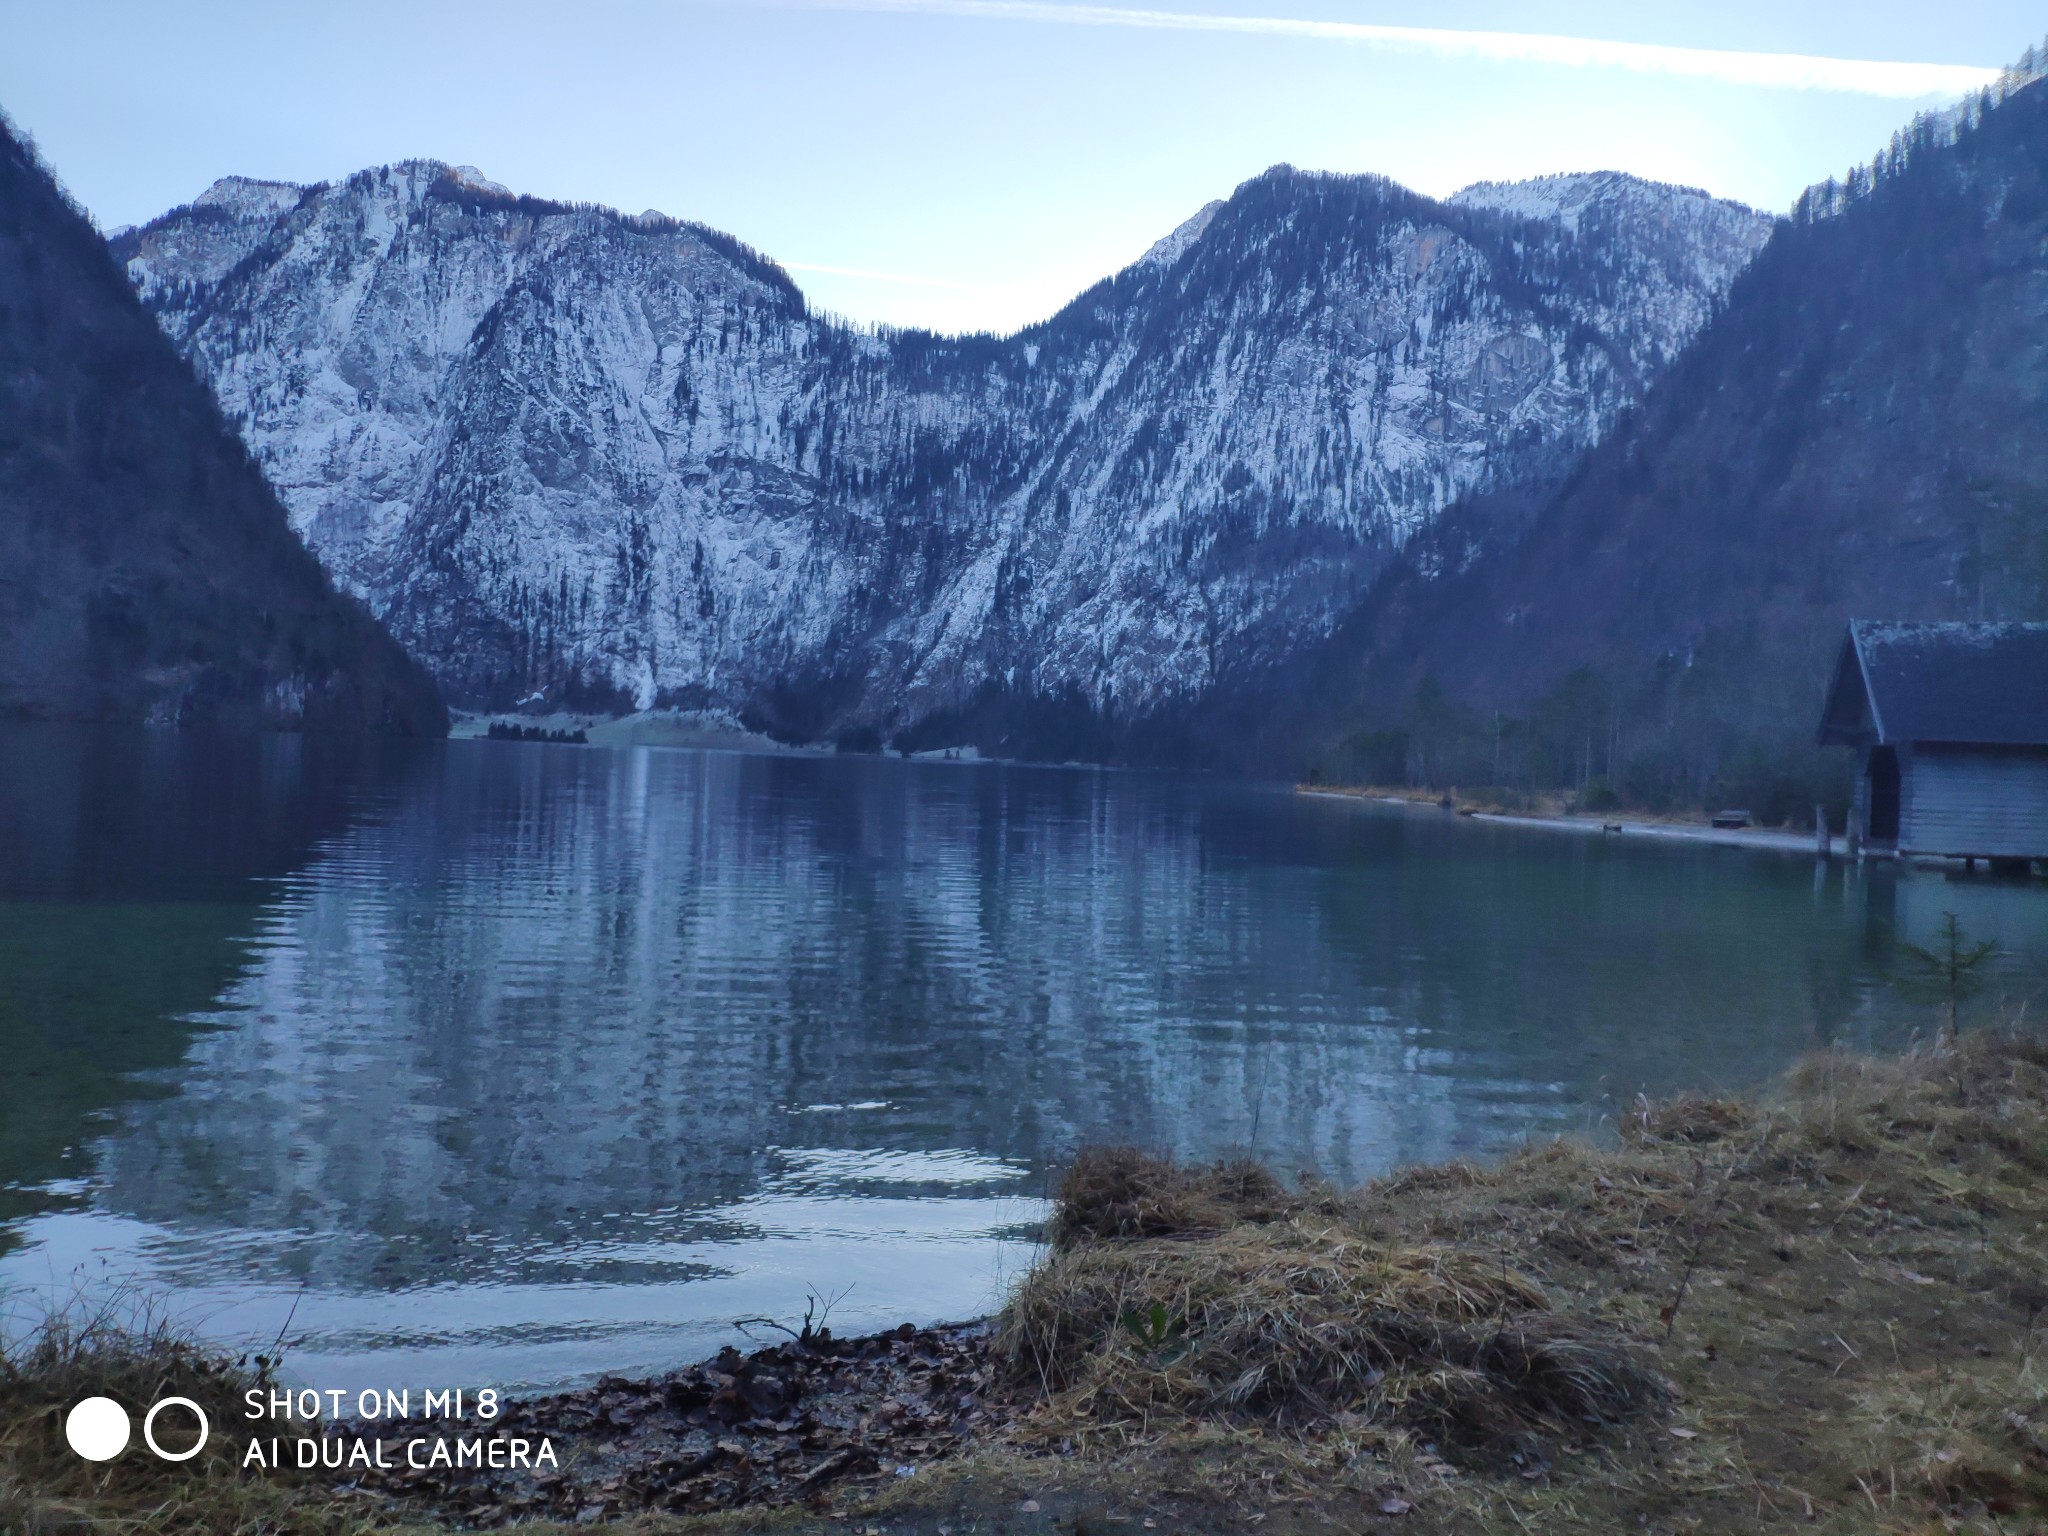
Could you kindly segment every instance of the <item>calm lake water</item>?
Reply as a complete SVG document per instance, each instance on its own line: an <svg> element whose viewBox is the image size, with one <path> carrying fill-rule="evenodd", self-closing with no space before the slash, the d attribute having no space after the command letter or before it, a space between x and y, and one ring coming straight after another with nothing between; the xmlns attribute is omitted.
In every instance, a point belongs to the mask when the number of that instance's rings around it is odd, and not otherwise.
<svg viewBox="0 0 2048 1536"><path fill-rule="evenodd" d="M1821 1043L1896 1044L1933 1017L1893 985L1906 941L1929 942L1944 910L2006 947L1977 1015L2048 989L2048 891L1926 872L1846 871L1799 857L1582 838L1220 783L1089 771L476 742L406 745L0 728L0 1285L17 1326L55 1296L147 1296L210 1337L268 1344L290 1320L292 1373L318 1386L541 1385L683 1363L736 1338L740 1318L796 1319L808 1289L839 1298L831 1321L846 1329L983 1312L1028 1258L1049 1170L1083 1141L1114 1138L1193 1157L1239 1149L1341 1180L1601 1124L1641 1091L1749 1086Z"/></svg>

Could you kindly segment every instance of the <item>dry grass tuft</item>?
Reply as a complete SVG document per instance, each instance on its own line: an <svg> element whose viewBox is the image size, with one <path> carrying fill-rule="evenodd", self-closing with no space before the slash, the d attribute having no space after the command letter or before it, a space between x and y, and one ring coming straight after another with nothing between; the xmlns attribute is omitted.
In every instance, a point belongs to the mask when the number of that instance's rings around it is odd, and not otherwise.
<svg viewBox="0 0 2048 1536"><path fill-rule="evenodd" d="M1675 1143L1701 1145L1726 1141L1748 1128L1754 1120L1754 1107L1723 1098L1683 1095L1664 1101L1639 1100L1635 1111L1621 1122L1620 1131L1625 1142L1636 1147Z"/></svg>
<svg viewBox="0 0 2048 1536"><path fill-rule="evenodd" d="M1000 1343L1017 1375L1054 1397L1050 1415L1061 1424L1134 1420L1147 1424L1218 1417L1308 1434L1346 1415L1390 1428L1405 1427L1464 1447L1494 1449L1544 1428L1582 1434L1586 1426L1626 1418L1659 1395L1631 1344L1611 1327L1554 1310L1542 1286L1499 1254L1469 1248L1376 1242L1353 1221L1310 1211L1240 1222L1199 1241L1081 1238L1091 1220L1065 1219L1066 1244L1028 1278L1006 1313ZM1270 1180L1251 1207L1264 1215L1281 1203ZM1092 1197L1102 1184L1099 1174L1080 1186Z"/></svg>
<svg viewBox="0 0 2048 1536"><path fill-rule="evenodd" d="M290 1531L335 1536L367 1529L361 1505L349 1505L285 1473L256 1479L241 1473L243 1392L265 1382L261 1373L193 1344L159 1321L120 1316L112 1308L94 1315L54 1315L0 1352L0 1531L16 1536L93 1530L139 1533L203 1531L228 1536ZM164 1462L141 1448L140 1425L149 1406L166 1396L183 1396L201 1404L213 1429L198 1456L181 1463ZM74 1403L91 1396L110 1397L128 1410L135 1429L128 1449L109 1463L93 1464L72 1453L65 1439L64 1420ZM191 1441L188 1422L180 1414L176 1426L160 1420L159 1440L174 1450Z"/></svg>
<svg viewBox="0 0 2048 1536"><path fill-rule="evenodd" d="M1056 1208L1048 1236L1055 1248L1066 1248L1086 1239L1150 1238L1214 1233L1244 1222L1271 1221L1294 1205L1277 1179L1264 1167L1246 1159L1187 1168L1130 1147L1098 1147L1084 1150L1064 1175L1055 1196Z"/></svg>

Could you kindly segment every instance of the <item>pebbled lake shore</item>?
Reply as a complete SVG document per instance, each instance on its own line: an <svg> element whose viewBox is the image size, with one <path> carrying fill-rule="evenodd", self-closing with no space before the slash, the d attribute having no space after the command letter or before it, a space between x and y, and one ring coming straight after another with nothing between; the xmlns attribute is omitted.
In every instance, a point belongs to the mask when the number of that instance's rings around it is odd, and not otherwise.
<svg viewBox="0 0 2048 1536"><path fill-rule="evenodd" d="M793 1505L816 1507L851 1488L911 1477L991 1436L1012 1418L1017 1403L990 1348L995 1324L984 1322L923 1328L909 1325L862 1338L840 1339L823 1327L749 1353L730 1348L708 1361L653 1378L604 1377L587 1388L518 1400L490 1425L491 1438L550 1443L559 1465L519 1468L412 1467L377 1425L337 1425L340 1437L381 1441L394 1470L362 1476L352 1486L482 1527L548 1517L581 1523L651 1511L679 1514Z"/></svg>

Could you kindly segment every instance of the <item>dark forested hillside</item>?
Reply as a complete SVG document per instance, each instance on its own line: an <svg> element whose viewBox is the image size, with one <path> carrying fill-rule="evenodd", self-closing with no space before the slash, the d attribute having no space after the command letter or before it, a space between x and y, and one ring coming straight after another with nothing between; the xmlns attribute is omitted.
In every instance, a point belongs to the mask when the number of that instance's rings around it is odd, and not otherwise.
<svg viewBox="0 0 2048 1536"><path fill-rule="evenodd" d="M1847 619L2048 618L2048 87L2035 80L1946 120L1926 120L1869 168L1809 195L1734 286L1725 310L1547 505L1521 526L1467 503L1423 535L1348 628L1294 677L1294 702L1265 733L1278 755L1313 741L1300 765L1340 776L1586 789L1651 803L1743 794L1798 806L1841 777L1808 746L1830 664Z"/></svg>
<svg viewBox="0 0 2048 1536"><path fill-rule="evenodd" d="M206 392L142 308L90 222L72 206L22 143L0 122L0 714L76 719L145 720L440 733L446 720L433 684L360 607L336 594Z"/></svg>

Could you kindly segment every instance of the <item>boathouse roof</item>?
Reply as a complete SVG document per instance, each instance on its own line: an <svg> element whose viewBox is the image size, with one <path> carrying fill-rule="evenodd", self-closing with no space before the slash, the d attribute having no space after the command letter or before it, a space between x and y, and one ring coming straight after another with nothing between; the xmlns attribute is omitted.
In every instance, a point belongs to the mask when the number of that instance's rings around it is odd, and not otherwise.
<svg viewBox="0 0 2048 1536"><path fill-rule="evenodd" d="M1926 623L1851 621L1818 729L1820 744L1860 746L1921 742L2048 747L2048 623Z"/></svg>

